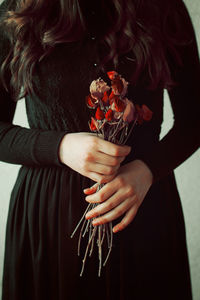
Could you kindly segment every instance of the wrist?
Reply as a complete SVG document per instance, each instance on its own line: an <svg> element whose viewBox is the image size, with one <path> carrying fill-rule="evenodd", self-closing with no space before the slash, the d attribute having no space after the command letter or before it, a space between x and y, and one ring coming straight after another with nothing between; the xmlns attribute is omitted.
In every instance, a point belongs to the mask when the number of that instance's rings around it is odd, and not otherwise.
<svg viewBox="0 0 200 300"><path fill-rule="evenodd" d="M153 184L154 178L153 174L151 170L145 162L139 159L137 159L133 161L141 171L143 175L143 177L144 175L147 181L148 181L150 187Z"/></svg>

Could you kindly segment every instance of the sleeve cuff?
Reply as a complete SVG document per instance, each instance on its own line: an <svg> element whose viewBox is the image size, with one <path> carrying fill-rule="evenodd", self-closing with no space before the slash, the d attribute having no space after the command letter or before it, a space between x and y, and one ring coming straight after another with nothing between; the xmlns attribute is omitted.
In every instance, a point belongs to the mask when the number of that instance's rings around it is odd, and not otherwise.
<svg viewBox="0 0 200 300"><path fill-rule="evenodd" d="M37 163L37 164L42 165L54 165L62 167L66 166L60 161L59 156L59 147L62 139L67 132L63 131L62 132L58 131L42 131L40 132L39 132L35 141L34 152L34 156Z"/></svg>

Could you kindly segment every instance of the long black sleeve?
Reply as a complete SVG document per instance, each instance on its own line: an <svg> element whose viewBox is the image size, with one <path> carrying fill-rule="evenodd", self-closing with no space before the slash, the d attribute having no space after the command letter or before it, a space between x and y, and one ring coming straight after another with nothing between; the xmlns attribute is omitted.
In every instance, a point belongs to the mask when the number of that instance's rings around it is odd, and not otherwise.
<svg viewBox="0 0 200 300"><path fill-rule="evenodd" d="M65 135L65 131L60 131L33 129L29 129L18 126L12 124L13 117L15 112L16 104L11 97L9 93L8 94L3 86L1 79L0 84L0 160L6 162L15 164L34 165L56 165L60 166L61 164L58 157L58 153L59 145L63 136ZM8 39L2 29L0 31L0 65L1 65L9 51L9 43ZM1 17L6 10L9 1L1 3L0 10L0 15Z"/></svg>
<svg viewBox="0 0 200 300"><path fill-rule="evenodd" d="M200 126L200 65L196 39L192 23L189 16L186 8L182 1L176 1L179 3L179 7L182 20L181 26L183 31L187 32L191 38L189 43L184 46L177 46L182 60L182 65L181 67L175 62L170 61L172 76L176 84L173 88L168 91L174 115L174 123L172 128L162 140L156 143L152 149L140 157L150 168L154 176L155 181L166 175L178 166L190 156L194 152L198 149L200 142L200 132L199 134Z"/></svg>

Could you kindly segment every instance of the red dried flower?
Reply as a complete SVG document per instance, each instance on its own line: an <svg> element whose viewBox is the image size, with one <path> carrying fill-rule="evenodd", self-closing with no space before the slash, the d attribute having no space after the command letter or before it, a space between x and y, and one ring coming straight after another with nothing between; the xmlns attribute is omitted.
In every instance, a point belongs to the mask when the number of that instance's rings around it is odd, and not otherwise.
<svg viewBox="0 0 200 300"><path fill-rule="evenodd" d="M98 107L97 108L96 112L95 117L97 120L101 120L104 119L104 112L100 109L102 108Z"/></svg>
<svg viewBox="0 0 200 300"><path fill-rule="evenodd" d="M110 92L109 91L105 91L104 94L103 98L101 99L104 105L107 105L109 102L109 98Z"/></svg>
<svg viewBox="0 0 200 300"><path fill-rule="evenodd" d="M114 92L112 91L109 96L110 103L112 103L112 100L115 96Z"/></svg>
<svg viewBox="0 0 200 300"><path fill-rule="evenodd" d="M143 112L141 108L137 103L135 106L137 113L137 121L139 125L140 123L140 126L143 122Z"/></svg>
<svg viewBox="0 0 200 300"><path fill-rule="evenodd" d="M150 121L152 118L153 113L144 103L142 106L143 115L143 119L146 121Z"/></svg>
<svg viewBox="0 0 200 300"><path fill-rule="evenodd" d="M126 105L124 101L117 96L114 96L113 100L111 100L111 108L116 111L119 112L123 112L125 109Z"/></svg>
<svg viewBox="0 0 200 300"><path fill-rule="evenodd" d="M124 85L122 80L119 75L116 75L114 79L112 81L112 88L114 92L115 95L120 95L122 92L124 88Z"/></svg>
<svg viewBox="0 0 200 300"><path fill-rule="evenodd" d="M150 121L152 117L153 113L144 103L141 108L139 105L137 105L135 106L138 116L138 123L141 124L144 122L142 121Z"/></svg>
<svg viewBox="0 0 200 300"><path fill-rule="evenodd" d="M135 116L135 109L134 105L131 101L126 98L125 99L126 103L126 107L124 111L123 118L123 120L129 123L130 123L134 120Z"/></svg>
<svg viewBox="0 0 200 300"><path fill-rule="evenodd" d="M96 106L98 105L98 100L94 99L91 95L88 95L86 98L86 103L88 107L93 109L97 107Z"/></svg>
<svg viewBox="0 0 200 300"><path fill-rule="evenodd" d="M108 72L107 73L107 74L110 80L113 80L118 73L115 71L110 71Z"/></svg>
<svg viewBox="0 0 200 300"><path fill-rule="evenodd" d="M114 116L113 111L112 109L109 109L105 115L105 118L109 121L111 121L113 118L113 114Z"/></svg>

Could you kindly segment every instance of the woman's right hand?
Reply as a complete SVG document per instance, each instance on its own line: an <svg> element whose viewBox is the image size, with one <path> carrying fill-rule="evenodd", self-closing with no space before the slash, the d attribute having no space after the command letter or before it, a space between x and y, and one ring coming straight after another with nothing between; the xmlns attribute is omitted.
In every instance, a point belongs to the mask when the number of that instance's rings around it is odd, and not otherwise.
<svg viewBox="0 0 200 300"><path fill-rule="evenodd" d="M130 152L131 148L132 147L116 145L110 142L106 141L99 137L91 133L82 132L78 133L70 133L65 135L60 143L59 154L60 161L74 170L96 182L101 183L106 183L112 180L115 176L119 168L121 163Z"/></svg>

